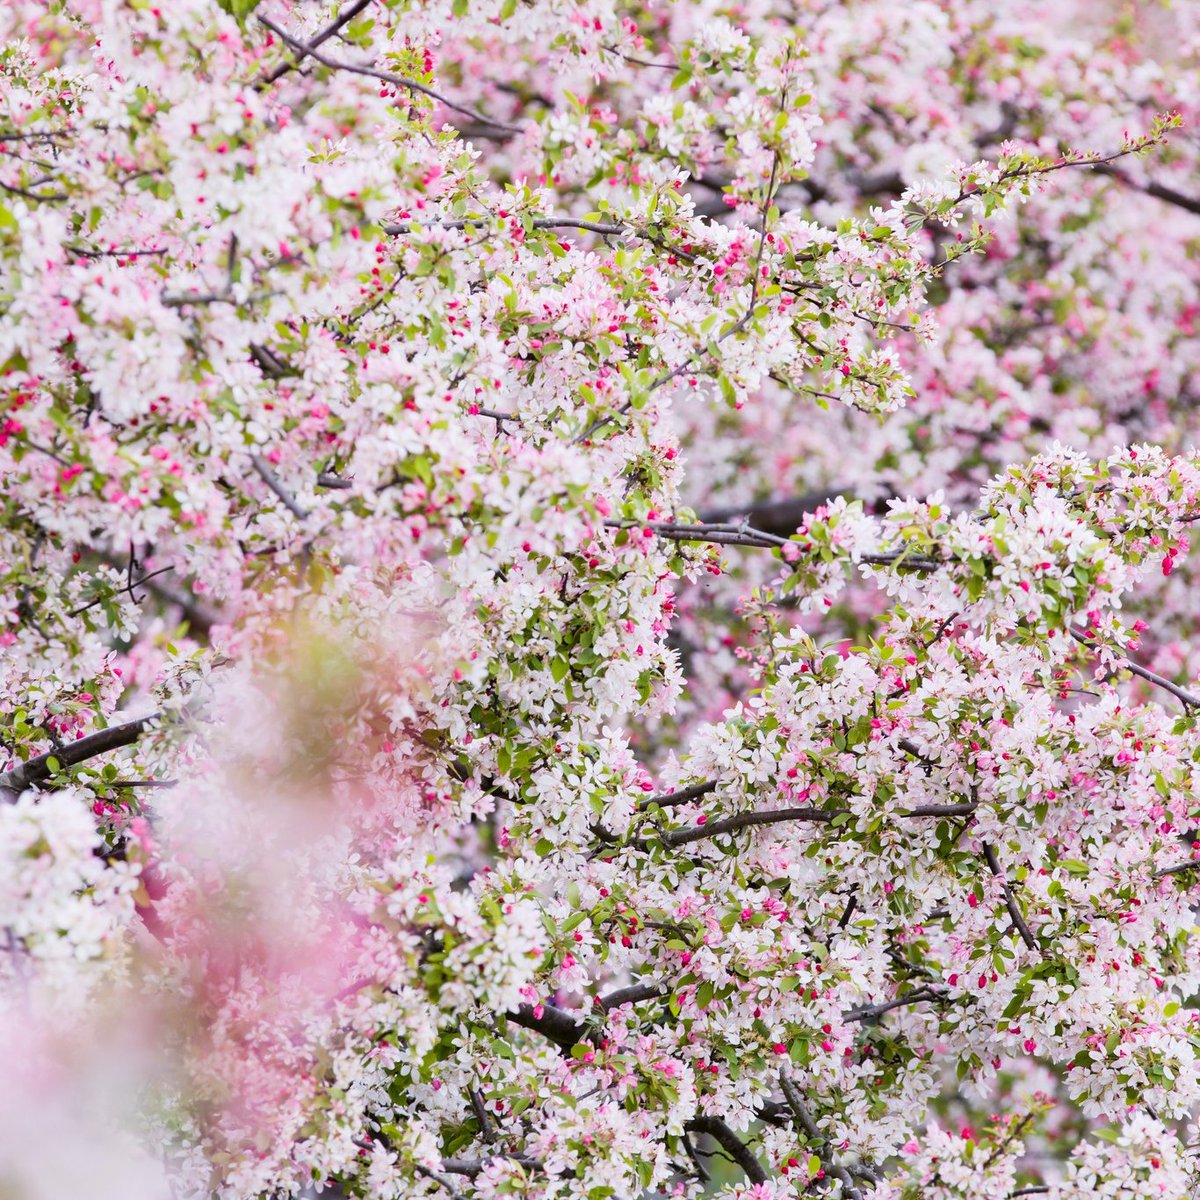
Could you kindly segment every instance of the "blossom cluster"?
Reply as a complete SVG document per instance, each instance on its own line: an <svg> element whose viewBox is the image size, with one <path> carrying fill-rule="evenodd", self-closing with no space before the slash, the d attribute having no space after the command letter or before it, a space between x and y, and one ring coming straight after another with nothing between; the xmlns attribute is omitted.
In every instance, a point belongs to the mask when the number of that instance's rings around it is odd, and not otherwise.
<svg viewBox="0 0 1200 1200"><path fill-rule="evenodd" d="M654 1197L1006 1200L1010 1195L1182 1197L1198 1183L1190 1150L1200 1107L1196 888L1200 883L1200 673L1187 538L1200 509L1196 147L1175 130L1195 119L1200 15L1184 6L1169 29L1136 7L976 0L616 3L612 0L10 0L0 21L0 1004L8 1095L30 1097L0 1120L0 1175L39 1197L77 1191L94 1162L115 1197L625 1200Z"/></svg>

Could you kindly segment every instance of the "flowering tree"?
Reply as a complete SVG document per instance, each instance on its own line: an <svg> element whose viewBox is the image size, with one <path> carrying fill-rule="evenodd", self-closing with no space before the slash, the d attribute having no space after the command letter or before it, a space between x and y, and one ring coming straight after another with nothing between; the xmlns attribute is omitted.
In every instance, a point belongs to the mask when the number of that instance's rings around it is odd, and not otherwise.
<svg viewBox="0 0 1200 1200"><path fill-rule="evenodd" d="M0 55L0 581L0 978L5 1070L0 1176L16 1195L625 1199L653 1196L926 1200L1190 1195L1200 1042L1193 907L1200 882L1200 667L1186 531L1200 513L1200 457L1188 452L1200 390L1200 188L1185 102L1200 96L1200 8L975 0L698 0L622 5L603 0L9 0Z"/></svg>

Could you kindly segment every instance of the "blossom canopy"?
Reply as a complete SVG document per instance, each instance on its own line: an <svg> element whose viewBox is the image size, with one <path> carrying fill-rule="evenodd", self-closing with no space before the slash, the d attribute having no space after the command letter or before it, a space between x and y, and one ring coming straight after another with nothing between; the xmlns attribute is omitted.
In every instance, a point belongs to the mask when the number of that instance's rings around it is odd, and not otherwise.
<svg viewBox="0 0 1200 1200"><path fill-rule="evenodd" d="M0 18L0 729L0 1176L21 1198L479 1200L1181 1198L1200 1185L1194 1153L1200 1104L1200 638L1188 533L1200 514L1199 6L1086 0L651 0L10 0Z"/></svg>

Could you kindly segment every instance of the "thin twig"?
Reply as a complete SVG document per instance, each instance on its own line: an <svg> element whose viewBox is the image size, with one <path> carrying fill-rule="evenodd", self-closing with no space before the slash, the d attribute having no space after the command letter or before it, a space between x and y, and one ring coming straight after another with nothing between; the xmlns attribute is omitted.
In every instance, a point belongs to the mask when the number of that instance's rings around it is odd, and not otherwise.
<svg viewBox="0 0 1200 1200"><path fill-rule="evenodd" d="M610 236L619 235L630 231L630 226L618 223L604 223L568 217L542 217L532 219L531 226L536 229L575 229ZM399 235L411 232L415 229L438 229L461 230L471 226L477 226L499 218L490 214L481 214L475 217L417 222L388 223L382 226L382 231L389 235Z"/></svg>
<svg viewBox="0 0 1200 1200"><path fill-rule="evenodd" d="M983 850L987 864L993 876L1000 879L1003 893L1007 909L1022 939L1028 948L1040 952L1040 948L1027 925L993 849L990 843L983 842Z"/></svg>
<svg viewBox="0 0 1200 1200"><path fill-rule="evenodd" d="M1163 676L1147 668L1141 666L1126 658L1122 665L1133 674L1169 692L1189 708L1200 708L1200 697L1182 688ZM1070 633L1073 639L1089 649L1096 649L1096 641L1075 628L1071 628Z"/></svg>
<svg viewBox="0 0 1200 1200"><path fill-rule="evenodd" d="M256 471L269 488L284 505L298 520L303 521L310 515L309 511L300 506L296 500L280 481L264 458L260 454L255 453L250 456Z"/></svg>
<svg viewBox="0 0 1200 1200"><path fill-rule="evenodd" d="M328 68L378 79L410 92L423 94L455 112L469 116L486 125L512 133L522 133L521 127L494 120L478 110L458 104L430 87L410 78L365 65L352 64L332 59L320 52L313 43L307 43L285 32L281 27L262 15L257 15L256 20L279 37L294 50L299 51Z"/></svg>
<svg viewBox="0 0 1200 1200"><path fill-rule="evenodd" d="M415 1162L413 1166L416 1172L437 1183L447 1191L453 1200L464 1200L463 1196L454 1185L452 1181L444 1175Z"/></svg>
<svg viewBox="0 0 1200 1200"><path fill-rule="evenodd" d="M1033 1119L1034 1114L1030 1112L1009 1128L1001 1142L996 1145L987 1158L980 1166L980 1171L986 1171L1003 1153L1015 1138L1019 1136Z"/></svg>
<svg viewBox="0 0 1200 1200"><path fill-rule="evenodd" d="M172 564L158 569L130 583L113 595L120 595L128 593L137 604L142 602L133 593L133 589L175 569ZM92 601L70 612L67 616L74 618L79 616L100 604L104 601L105 597L98 597Z"/></svg>
<svg viewBox="0 0 1200 1200"><path fill-rule="evenodd" d="M767 217L773 202L779 163L778 152L773 153L770 176L762 208L758 246L753 268L749 302L743 315L716 338L715 345L719 345L745 328L752 318L757 304L759 285L759 275L767 237ZM648 386L648 394L653 393L682 375L689 373L695 363L708 350L707 346L694 349L681 363L656 377ZM576 444L590 440L592 436L616 417L627 413L632 406L632 400L627 400L620 408L600 418L573 440Z"/></svg>
<svg viewBox="0 0 1200 1200"><path fill-rule="evenodd" d="M319 46L335 35L356 16L371 4L374 0L354 0L354 2L341 12L335 20L310 39L309 46ZM260 81L260 86L274 83L285 74L299 66L306 54L298 53L294 61L279 64Z"/></svg>

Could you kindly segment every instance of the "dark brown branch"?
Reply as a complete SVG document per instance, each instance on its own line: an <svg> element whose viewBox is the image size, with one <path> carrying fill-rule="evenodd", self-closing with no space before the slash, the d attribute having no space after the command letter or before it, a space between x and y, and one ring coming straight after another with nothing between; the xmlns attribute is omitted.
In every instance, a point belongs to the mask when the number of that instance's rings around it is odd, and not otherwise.
<svg viewBox="0 0 1200 1200"><path fill-rule="evenodd" d="M35 757L0 775L0 792L8 793L13 801L23 790L48 780L53 773L49 760L54 759L61 768L73 766L112 750L132 744L155 722L161 718L162 713L154 712L144 717L102 730Z"/></svg>
<svg viewBox="0 0 1200 1200"><path fill-rule="evenodd" d="M978 805L974 802L963 802L957 804L920 806L910 809L902 810L897 814L904 817L945 817L968 816L976 812Z"/></svg>
<svg viewBox="0 0 1200 1200"><path fill-rule="evenodd" d="M1200 868L1200 860L1193 860L1195 861L1183 862L1153 871L1153 878L1160 878L1182 873Z"/></svg>
<svg viewBox="0 0 1200 1200"><path fill-rule="evenodd" d="M606 1013L622 1006L660 997L665 993L661 986L653 984L636 984L615 991L600 999L600 1006Z"/></svg>
<svg viewBox="0 0 1200 1200"><path fill-rule="evenodd" d="M524 422L524 418L517 414L481 407L471 409L473 415L480 415L495 421L502 431L505 421L520 425Z"/></svg>
<svg viewBox="0 0 1200 1200"><path fill-rule="evenodd" d="M442 1169L448 1174L459 1175L469 1178L476 1178L490 1162L496 1158L504 1158L538 1170L543 1169L545 1165L539 1160L520 1153L491 1154L482 1159L465 1159L455 1158L443 1160Z"/></svg>
<svg viewBox="0 0 1200 1200"><path fill-rule="evenodd" d="M450 1180L440 1173L432 1170L418 1163L414 1163L413 1168L419 1174L437 1183L446 1190L453 1200L465 1200L462 1195Z"/></svg>
<svg viewBox="0 0 1200 1200"><path fill-rule="evenodd" d="M35 191L0 181L0 188L9 193L38 202L62 202L68 199L67 194L59 192L49 193L39 193Z"/></svg>
<svg viewBox="0 0 1200 1200"><path fill-rule="evenodd" d="M157 577L174 570L173 565L168 565L130 582L123 588L118 591L115 595L129 594L136 603L141 603L144 597L140 601L133 593L134 588L147 584ZM102 603L105 597L99 597L71 611L67 616L74 618L79 616Z"/></svg>
<svg viewBox="0 0 1200 1200"><path fill-rule="evenodd" d="M934 1001L942 998L943 994L928 988L921 988L909 992L890 1001L855 1008L842 1013L842 1020L848 1023L861 1021L880 1016L894 1009L928 1001Z"/></svg>
<svg viewBox="0 0 1200 1200"><path fill-rule="evenodd" d="M486 1143L491 1144L495 1142L495 1133L490 1116L487 1111L483 1098L477 1088L472 1087L467 1090L473 1112L480 1126L481 1133Z"/></svg>
<svg viewBox="0 0 1200 1200"><path fill-rule="evenodd" d="M484 124L513 133L522 132L521 127L497 121L477 110L456 103L437 91L415 80L369 66L347 63L329 58L318 50L314 44L301 41L288 33L264 16L257 15L258 22L281 38L292 49L331 69L378 79L410 92L420 93L436 101L451 110L470 117Z"/></svg>
<svg viewBox="0 0 1200 1200"><path fill-rule="evenodd" d="M649 522L643 527L652 529L657 535L670 540L685 542L705 542L766 548L777 548L788 544L788 540L753 528L746 524L739 525L715 523L691 524L672 522ZM605 526L611 528L629 528L634 527L629 521L606 521Z"/></svg>
<svg viewBox="0 0 1200 1200"><path fill-rule="evenodd" d="M663 844L674 847L702 840L725 833L738 831L745 828L797 821L828 823L844 810L829 810L806 808L787 808L775 810L746 812L699 826L667 832L662 838Z"/></svg>
<svg viewBox="0 0 1200 1200"><path fill-rule="evenodd" d="M744 517L749 524L765 533L787 537L796 532L806 517L838 496L847 495L847 489L839 488L825 491L817 491L774 501L750 502L737 506L706 509L699 518L702 523L712 523L726 521L734 517Z"/></svg>
<svg viewBox="0 0 1200 1200"><path fill-rule="evenodd" d="M197 293L188 294L164 293L160 296L160 303L166 308L183 308L191 306L204 306L218 304L228 304L236 306L247 306L269 299L278 293L274 291L264 291L247 296L243 299L237 299L229 288L219 292Z"/></svg>
<svg viewBox="0 0 1200 1200"><path fill-rule="evenodd" d="M110 257L121 258L135 258L147 256L160 256L168 252L166 248L153 248L132 250L124 249L98 250L72 246L63 247L70 253L86 259L98 259Z"/></svg>
<svg viewBox="0 0 1200 1200"><path fill-rule="evenodd" d="M752 1152L723 1120L717 1117L700 1115L687 1122L685 1129L690 1132L705 1134L713 1138L742 1169L749 1180L753 1183L766 1183L768 1175Z"/></svg>
<svg viewBox="0 0 1200 1200"><path fill-rule="evenodd" d="M308 44L312 46L319 46L334 36L355 17L371 4L374 0L356 0L342 11L334 21L316 34ZM298 52L294 61L279 64L260 81L260 86L275 82L284 75L299 66L307 52Z"/></svg>
<svg viewBox="0 0 1200 1200"><path fill-rule="evenodd" d="M517 1009L506 1012L505 1016L509 1021L540 1034L563 1049L569 1049L583 1040L586 1030L585 1025L571 1017L565 1010L549 1005L540 1005L541 1015L535 1017L534 1006L522 1003Z"/></svg>
<svg viewBox="0 0 1200 1200"><path fill-rule="evenodd" d="M798 807L747 811L701 825L673 830L661 836L662 844L673 847L697 842L723 833L736 832L745 828L774 825L794 821L828 823L840 816L853 814L847 809L818 809ZM911 809L899 810L896 815L903 818L939 818L971 815L978 809L975 802L965 802L960 804L920 806Z"/></svg>
<svg viewBox="0 0 1200 1200"><path fill-rule="evenodd" d="M693 1144L689 1135L686 1131L683 1136L683 1142L684 1148L695 1169L696 1175L703 1184L711 1183L711 1176L705 1165L703 1160Z"/></svg>
<svg viewBox="0 0 1200 1200"><path fill-rule="evenodd" d="M1014 1139L1018 1137L1033 1120L1034 1114L1031 1112L1026 1114L1015 1124L1010 1126L1004 1137L993 1149L987 1158L981 1165L981 1171L986 1171L1004 1152Z"/></svg>
<svg viewBox="0 0 1200 1200"><path fill-rule="evenodd" d="M636 524L627 520L612 520L604 522L606 527L621 529L640 527L651 529L659 536L673 541L745 546L772 549L797 545L795 541L743 523L706 523L650 522ZM861 565L906 567L921 571L932 571L946 565L946 561L926 555L909 554L906 550L862 554L857 561Z"/></svg>
<svg viewBox="0 0 1200 1200"><path fill-rule="evenodd" d="M272 379L280 379L297 374L297 369L277 355L267 346L257 343L250 343L249 348L249 355L266 377Z"/></svg>
<svg viewBox="0 0 1200 1200"><path fill-rule="evenodd" d="M708 781L689 786L670 793L650 797L641 801L638 807L643 809L655 804L661 807L669 807L691 802L715 791L718 785L716 781Z"/></svg>
<svg viewBox="0 0 1200 1200"><path fill-rule="evenodd" d="M543 217L532 219L531 224L534 229L573 229L611 236L620 235L631 231L629 226L617 223L604 223L568 217ZM477 217L447 220L436 220L428 222L409 222L386 224L381 228L385 234L398 235L410 232L416 228L428 229L434 228L462 230L470 226L477 226L496 219L490 214L481 214Z"/></svg>
<svg viewBox="0 0 1200 1200"><path fill-rule="evenodd" d="M1012 890L1000 866L992 846L985 842L983 848L986 861L993 876L1000 879L1007 910L1024 943L1032 950L1040 951L1040 947L1030 930L1013 895Z"/></svg>

